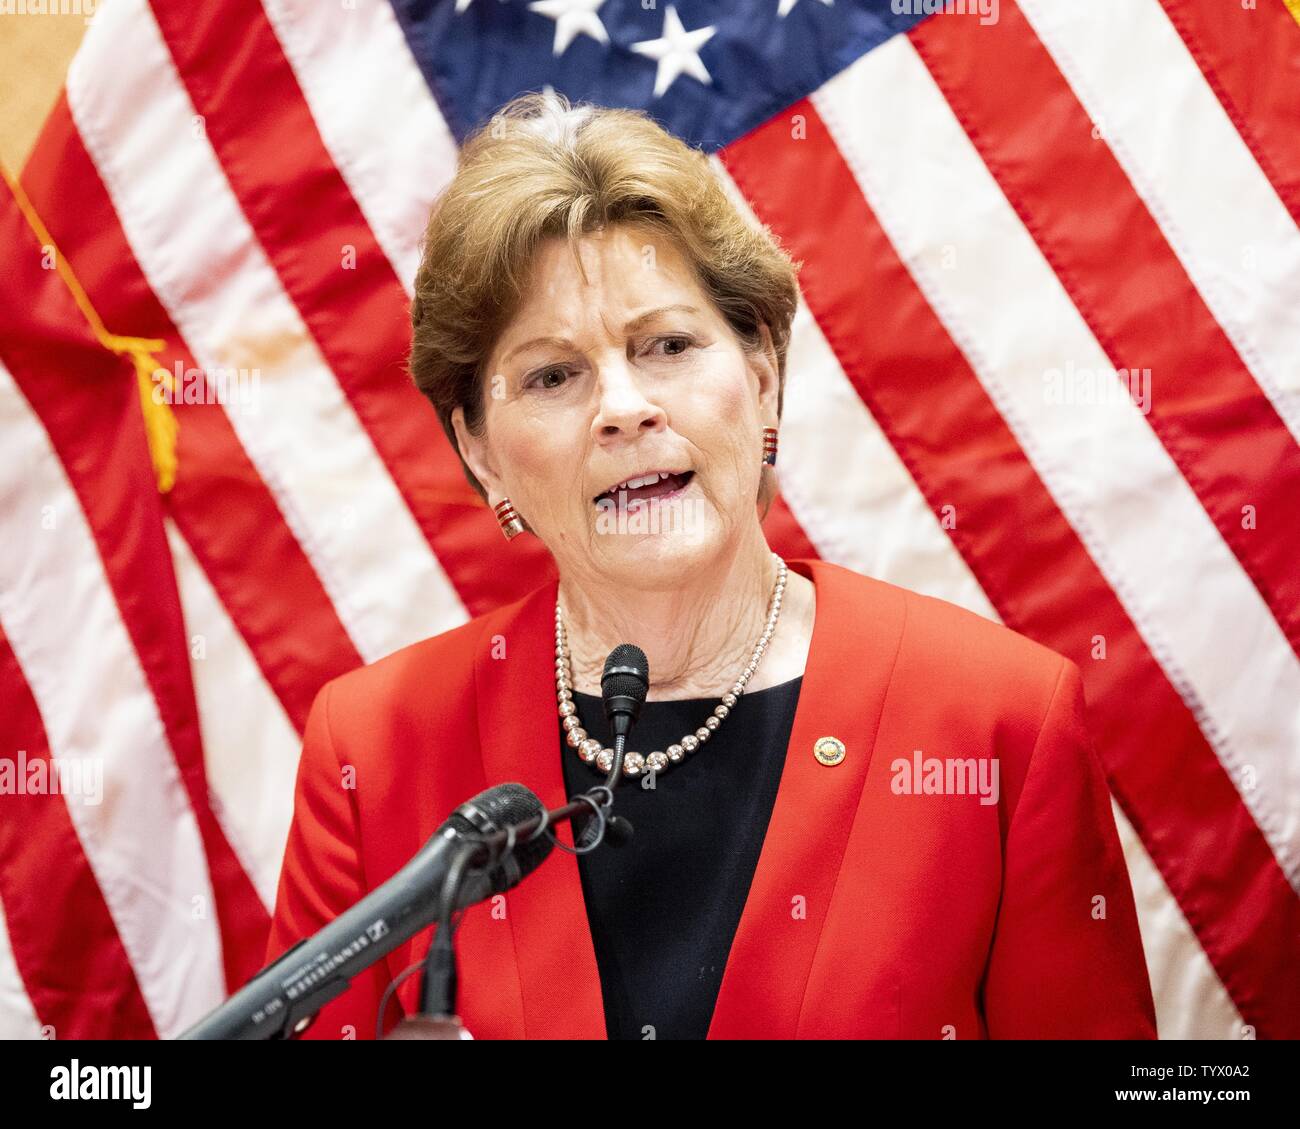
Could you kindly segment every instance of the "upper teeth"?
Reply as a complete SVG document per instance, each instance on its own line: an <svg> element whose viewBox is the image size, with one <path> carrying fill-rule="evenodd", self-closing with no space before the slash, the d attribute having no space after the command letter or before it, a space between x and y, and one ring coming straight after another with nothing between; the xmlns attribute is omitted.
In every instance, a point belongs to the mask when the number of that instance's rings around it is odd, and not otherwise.
<svg viewBox="0 0 1300 1129"><path fill-rule="evenodd" d="M670 476L669 472L659 472L632 478L623 483L611 488L609 492L627 489L633 489L654 484Z"/></svg>

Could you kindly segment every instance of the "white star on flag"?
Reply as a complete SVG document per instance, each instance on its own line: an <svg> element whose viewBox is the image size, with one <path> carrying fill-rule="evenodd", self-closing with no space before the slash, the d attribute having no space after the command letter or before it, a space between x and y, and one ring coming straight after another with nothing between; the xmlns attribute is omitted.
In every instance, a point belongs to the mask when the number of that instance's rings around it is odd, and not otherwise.
<svg viewBox="0 0 1300 1129"><path fill-rule="evenodd" d="M797 4L800 0L779 0L778 18L784 18ZM820 0L826 6L832 6L835 0Z"/></svg>
<svg viewBox="0 0 1300 1129"><path fill-rule="evenodd" d="M574 38L581 34L586 34L607 46L610 38L597 13L606 0L537 0L529 5L529 9L556 21L553 55L557 57L562 55Z"/></svg>
<svg viewBox="0 0 1300 1129"><path fill-rule="evenodd" d="M702 83L711 85L711 78L697 52L715 33L716 29L711 25L688 32L682 24L673 6L669 5L666 10L663 34L659 39L638 42L631 45L633 51L658 61L654 93L656 97L662 96L680 74L687 73Z"/></svg>

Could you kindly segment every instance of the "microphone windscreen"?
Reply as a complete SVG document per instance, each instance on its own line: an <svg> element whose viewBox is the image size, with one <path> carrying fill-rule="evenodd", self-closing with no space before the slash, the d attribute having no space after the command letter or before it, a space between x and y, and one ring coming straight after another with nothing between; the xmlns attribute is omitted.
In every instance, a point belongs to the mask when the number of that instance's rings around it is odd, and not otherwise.
<svg viewBox="0 0 1300 1129"><path fill-rule="evenodd" d="M452 814L448 821L459 831L466 833L491 834L540 815L544 809L540 798L523 784L508 781L488 789L461 804Z"/></svg>
<svg viewBox="0 0 1300 1129"><path fill-rule="evenodd" d="M517 782L507 782L490 788L462 804L452 813L447 822L462 834L491 834L542 816L546 809L539 797L527 787ZM542 835L518 843L508 859L493 869L490 879L493 892L501 892L512 887L542 864L554 847L550 836Z"/></svg>
<svg viewBox="0 0 1300 1129"><path fill-rule="evenodd" d="M602 696L606 699L617 696L631 697L641 704L645 701L649 683L648 661L642 649L633 644L624 643L615 647L607 657L601 684Z"/></svg>

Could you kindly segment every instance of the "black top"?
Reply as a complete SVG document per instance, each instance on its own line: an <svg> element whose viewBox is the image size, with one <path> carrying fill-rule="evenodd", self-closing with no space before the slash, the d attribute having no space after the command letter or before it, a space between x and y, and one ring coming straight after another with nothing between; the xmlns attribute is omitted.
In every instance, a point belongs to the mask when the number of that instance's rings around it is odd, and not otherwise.
<svg viewBox="0 0 1300 1129"><path fill-rule="evenodd" d="M656 776L654 789L642 788L642 778L624 778L616 789L613 812L628 819L635 829L631 842L621 848L604 844L577 860L601 981L608 1038L640 1040L652 1036L657 1039L702 1039L706 1038L731 945L750 887L779 787L802 679L797 679L743 696L712 737L694 753ZM664 749L703 724L718 699L645 702L627 745L643 754ZM561 740L566 795L573 795L603 782L603 775ZM599 696L573 694L583 728L607 747L612 741Z"/></svg>

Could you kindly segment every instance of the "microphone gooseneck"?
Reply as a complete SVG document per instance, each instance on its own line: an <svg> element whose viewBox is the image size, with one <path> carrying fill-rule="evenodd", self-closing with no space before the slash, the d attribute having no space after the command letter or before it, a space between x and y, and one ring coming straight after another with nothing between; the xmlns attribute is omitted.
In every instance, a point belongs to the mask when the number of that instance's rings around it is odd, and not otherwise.
<svg viewBox="0 0 1300 1129"><path fill-rule="evenodd" d="M614 788L621 779L627 738L639 716L649 688L649 667L645 652L634 644L624 643L615 647L606 659L601 681L602 705L613 736L613 758L603 789L593 789L591 794L604 790L606 808L612 805ZM632 839L632 824L622 817L612 816L607 820L601 819L589 821L578 836L575 846L580 851L591 850L608 833L608 842L614 846L623 846Z"/></svg>
<svg viewBox="0 0 1300 1129"><path fill-rule="evenodd" d="M613 757L609 775L606 780L606 787L612 790L622 776L626 740L639 715L649 689L649 674L648 661L643 651L634 644L622 643L615 647L607 657L601 683L603 708L613 736Z"/></svg>

